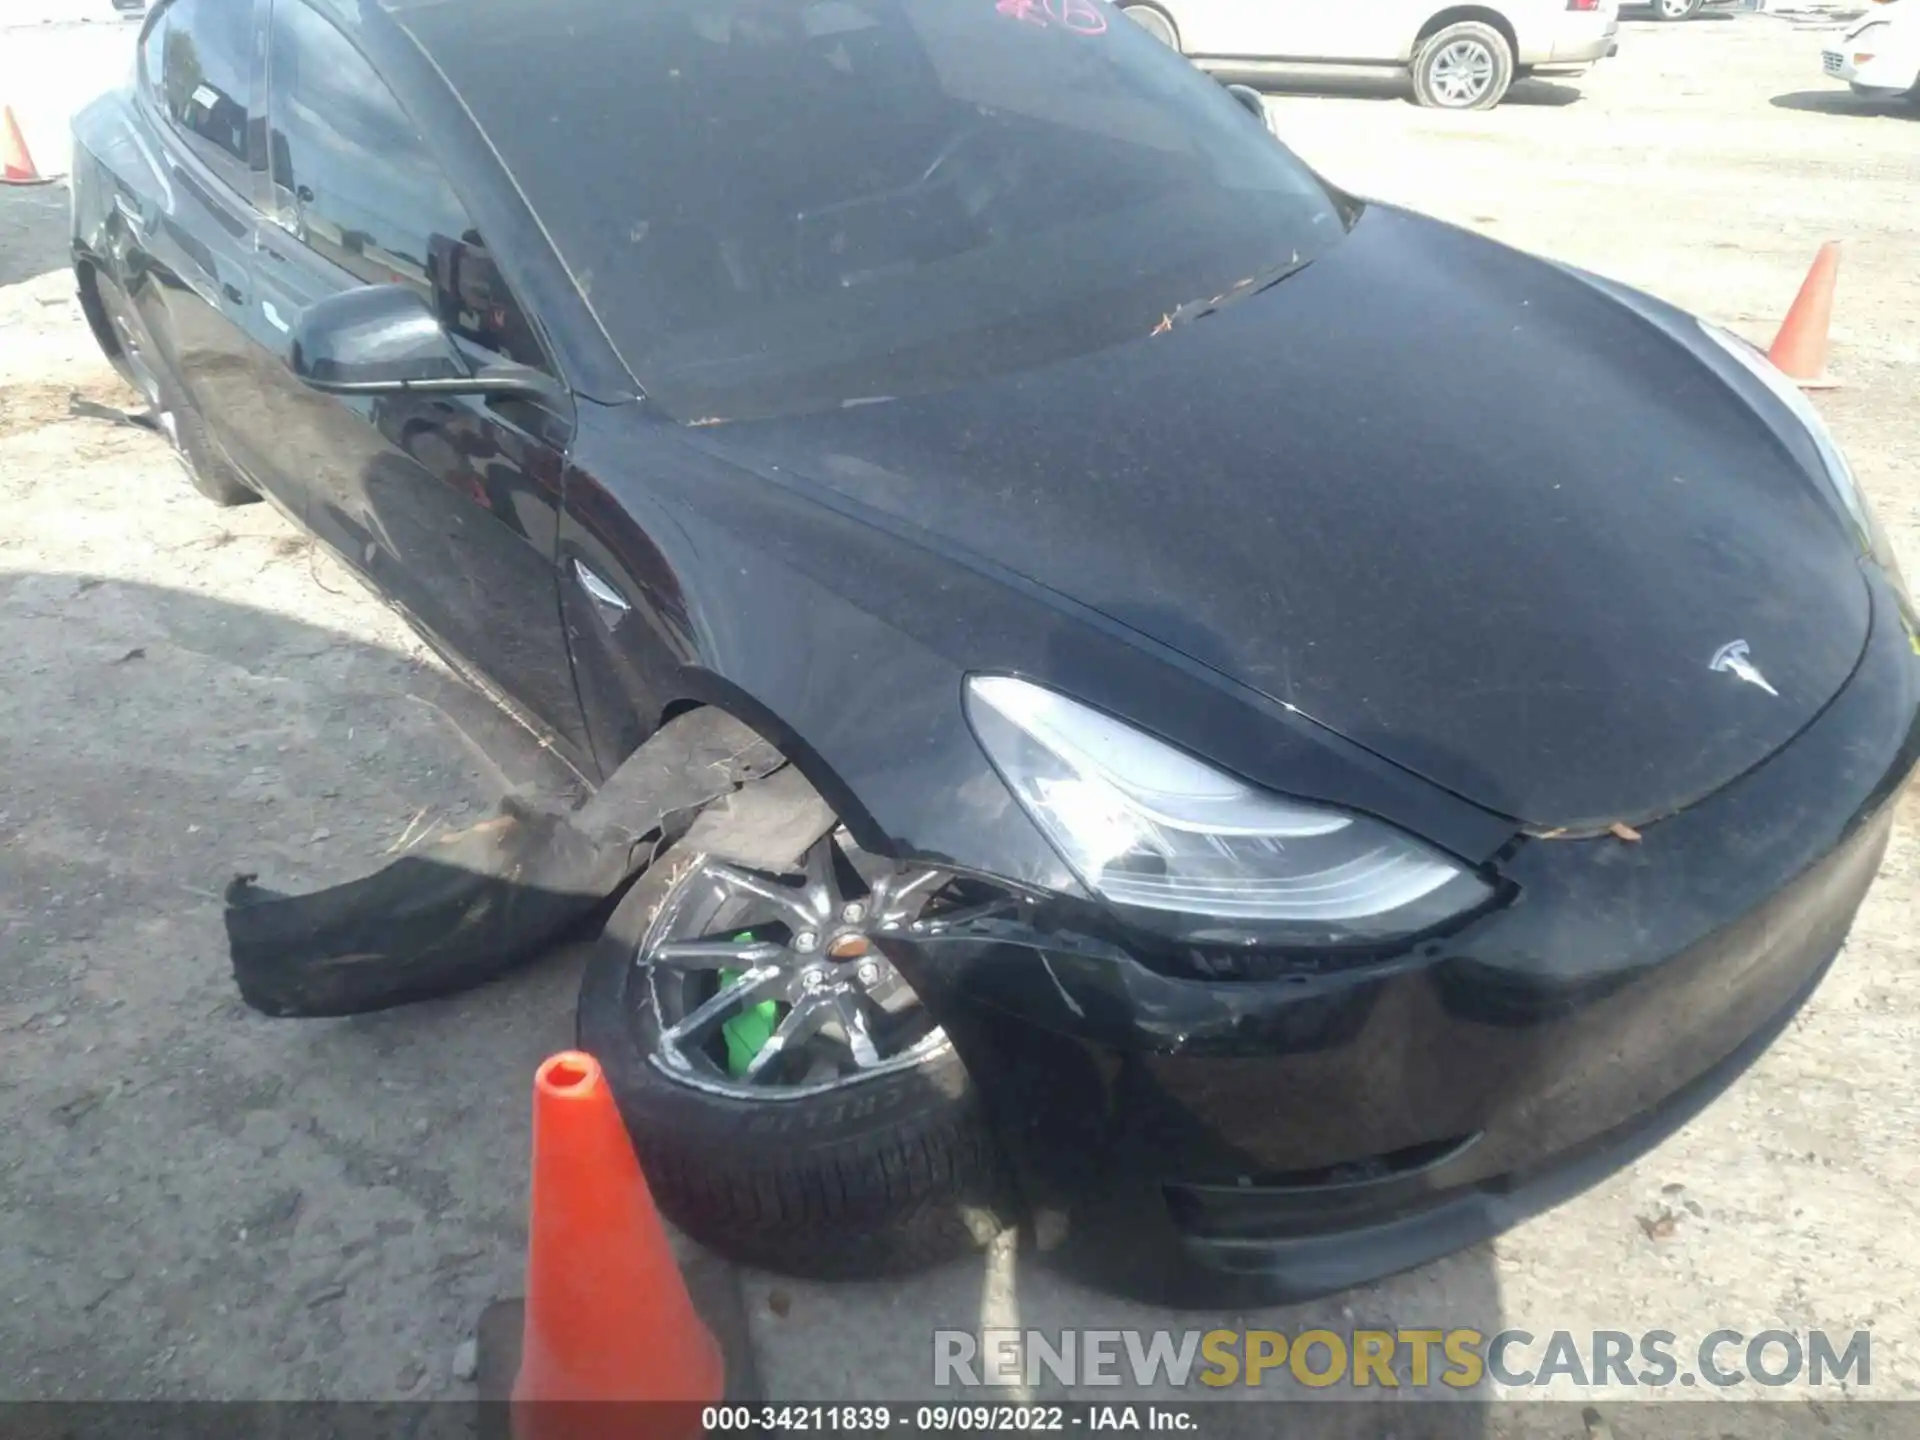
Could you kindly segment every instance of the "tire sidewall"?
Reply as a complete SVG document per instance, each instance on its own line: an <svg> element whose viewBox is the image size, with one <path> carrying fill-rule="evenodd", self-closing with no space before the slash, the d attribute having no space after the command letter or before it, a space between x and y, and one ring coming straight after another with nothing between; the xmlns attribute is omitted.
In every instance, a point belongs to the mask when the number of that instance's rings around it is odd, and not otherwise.
<svg viewBox="0 0 1920 1440"><path fill-rule="evenodd" d="M1512 47L1498 29L1479 21L1462 21L1445 27L1423 41L1413 62L1412 73L1415 98L1423 107L1458 112L1492 109L1505 97L1516 77L1516 61ZM1467 105L1449 104L1442 100L1432 82L1431 69L1443 52L1453 44L1468 39L1481 43L1491 55L1494 65L1493 81L1482 96Z"/></svg>

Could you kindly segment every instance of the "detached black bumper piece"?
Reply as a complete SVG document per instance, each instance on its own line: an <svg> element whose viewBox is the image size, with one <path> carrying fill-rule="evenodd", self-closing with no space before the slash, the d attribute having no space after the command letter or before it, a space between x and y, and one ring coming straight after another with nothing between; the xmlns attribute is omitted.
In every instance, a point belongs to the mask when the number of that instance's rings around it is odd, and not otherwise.
<svg viewBox="0 0 1920 1440"><path fill-rule="evenodd" d="M1891 591L1878 583L1874 633L1848 686L1788 747L1702 803L1644 828L1641 841L1521 839L1499 865L1518 898L1450 936L1390 958L1335 967L1274 956L1256 979L1220 981L1194 961L1027 922L998 921L887 947L948 1030L985 1095L1024 1190L1041 1256L1092 1284L1153 1302L1195 1306L1293 1302L1361 1284L1483 1240L1571 1196L1662 1140L1735 1079L1811 995L1845 938L1887 846L1893 801L1920 753L1920 666Z"/></svg>
<svg viewBox="0 0 1920 1440"><path fill-rule="evenodd" d="M409 854L371 876L309 895L285 896L259 886L251 876L238 876L227 890L226 926L234 975L243 998L253 1008L274 1017L323 1017L360 1013L455 993L506 973L572 926L621 883L633 867L623 846L595 844L561 817L508 804L497 817L450 836L424 852Z"/></svg>
<svg viewBox="0 0 1920 1440"><path fill-rule="evenodd" d="M565 814L537 811L507 799L498 816L397 861L369 877L313 894L290 897L259 887L252 876L239 876L228 888L225 920L235 980L246 1003L269 1016L314 1018L370 1012L472 989L540 956L648 862L660 827L782 766L780 753L726 713L708 708L679 717L656 733L578 810Z"/></svg>

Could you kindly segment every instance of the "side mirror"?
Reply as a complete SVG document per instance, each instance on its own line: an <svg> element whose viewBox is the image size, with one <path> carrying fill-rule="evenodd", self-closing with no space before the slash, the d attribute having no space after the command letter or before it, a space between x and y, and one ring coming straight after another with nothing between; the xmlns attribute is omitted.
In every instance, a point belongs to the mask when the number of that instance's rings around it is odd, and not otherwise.
<svg viewBox="0 0 1920 1440"><path fill-rule="evenodd" d="M533 398L552 398L555 386L538 372L502 367L473 369L419 291L403 284L367 285L322 298L306 308L293 328L290 365L297 378L319 392L347 395L436 394L445 395L517 395Z"/></svg>
<svg viewBox="0 0 1920 1440"><path fill-rule="evenodd" d="M1266 128L1271 128L1263 97L1260 92L1245 84L1230 84L1225 87L1230 95L1244 107Z"/></svg>

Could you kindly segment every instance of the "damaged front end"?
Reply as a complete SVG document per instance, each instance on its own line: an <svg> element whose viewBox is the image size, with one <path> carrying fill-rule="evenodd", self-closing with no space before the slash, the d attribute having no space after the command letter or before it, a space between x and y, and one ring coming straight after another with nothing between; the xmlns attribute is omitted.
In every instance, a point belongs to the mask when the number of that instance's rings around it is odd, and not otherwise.
<svg viewBox="0 0 1920 1440"><path fill-rule="evenodd" d="M700 709L675 718L642 745L588 801L569 813L536 808L509 796L494 817L406 855L371 876L307 895L284 895L258 885L255 875L237 876L227 889L225 921L235 980L248 1006L274 1017L330 1017L371 1012L473 989L537 958L649 863L660 846L704 807L783 767L785 757L745 725L718 709Z"/></svg>

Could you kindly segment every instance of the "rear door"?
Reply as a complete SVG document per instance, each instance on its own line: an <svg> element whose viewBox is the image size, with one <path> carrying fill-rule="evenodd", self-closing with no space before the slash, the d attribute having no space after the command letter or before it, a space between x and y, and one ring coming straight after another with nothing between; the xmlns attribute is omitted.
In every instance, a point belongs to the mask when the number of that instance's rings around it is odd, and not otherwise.
<svg viewBox="0 0 1920 1440"><path fill-rule="evenodd" d="M1434 11L1433 0L1262 0L1257 5L1240 0L1180 0L1174 12L1186 52L1199 56L1267 59L1388 62L1404 60L1418 26Z"/></svg>
<svg viewBox="0 0 1920 1440"><path fill-rule="evenodd" d="M1326 53L1339 12L1350 7L1366 8L1374 0L1264 0L1254 5L1241 0L1181 0L1166 7L1179 29L1183 50L1194 56L1263 59L1315 57Z"/></svg>
<svg viewBox="0 0 1920 1440"><path fill-rule="evenodd" d="M158 152L149 158L161 184L157 195L122 196L115 202L130 236L122 278L167 367L199 412L210 436L251 479L268 484L287 508L297 508L297 496L272 483L258 418L260 372L270 356L253 306L252 265L256 221L256 190L264 164L259 97L264 64L260 10L249 0L170 0L151 17L137 57L140 98Z"/></svg>
<svg viewBox="0 0 1920 1440"><path fill-rule="evenodd" d="M1437 11L1437 0L1340 0L1320 6L1324 19L1320 37L1325 57L1342 61L1397 62L1409 59L1413 40L1424 22Z"/></svg>
<svg viewBox="0 0 1920 1440"><path fill-rule="evenodd" d="M572 405L460 396L338 397L309 390L282 364L269 398L283 483L305 487L307 521L317 535L525 717L584 754L584 736L560 618L555 559L564 456L572 428ZM287 326L315 299L360 285L398 283L419 289L475 364L512 362L556 373L525 313L499 273L486 244L404 106L345 31L303 0L273 0L268 54L269 190L256 264L262 309Z"/></svg>

